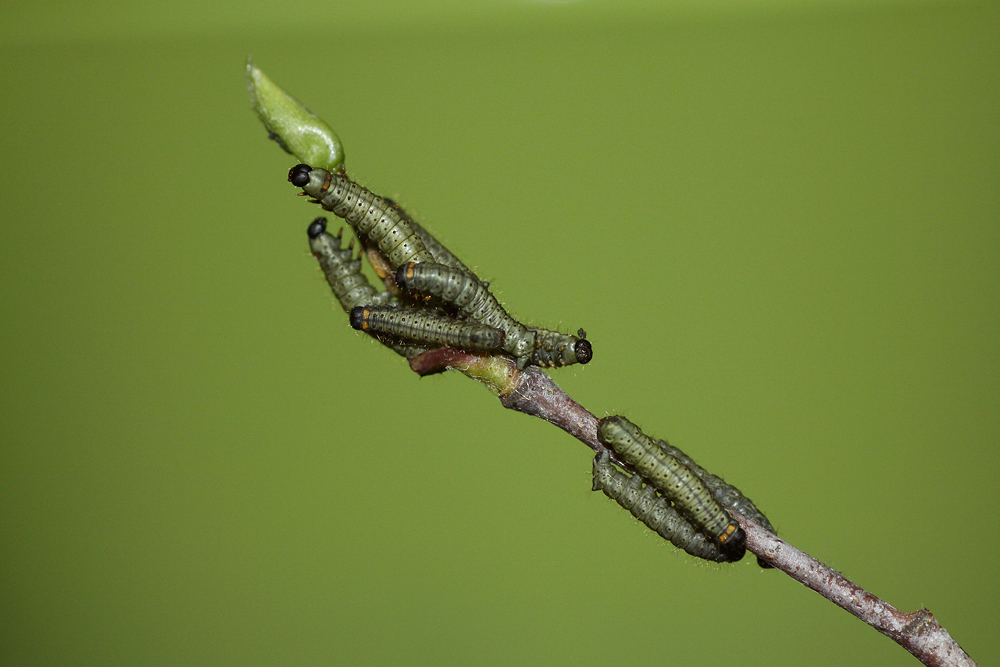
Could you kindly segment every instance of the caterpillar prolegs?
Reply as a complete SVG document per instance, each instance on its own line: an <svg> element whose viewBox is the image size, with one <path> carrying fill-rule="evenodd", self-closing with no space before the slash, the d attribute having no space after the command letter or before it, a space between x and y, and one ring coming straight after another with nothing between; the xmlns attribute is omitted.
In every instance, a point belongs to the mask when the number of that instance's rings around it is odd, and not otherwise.
<svg viewBox="0 0 1000 667"><path fill-rule="evenodd" d="M634 424L621 416L610 416L600 420L597 434L600 441L623 457L649 484L653 486L702 532L706 533L730 560L739 560L745 553L745 532L716 501L704 483L675 457L662 451Z"/></svg>
<svg viewBox="0 0 1000 667"><path fill-rule="evenodd" d="M326 232L327 218L317 217L307 229L312 253L317 259L329 285L345 312L350 312L355 306L367 304L372 305L387 305L393 297L388 291L378 292L361 271L362 261L354 256L353 243L347 248L341 249L342 231L335 237Z"/></svg>

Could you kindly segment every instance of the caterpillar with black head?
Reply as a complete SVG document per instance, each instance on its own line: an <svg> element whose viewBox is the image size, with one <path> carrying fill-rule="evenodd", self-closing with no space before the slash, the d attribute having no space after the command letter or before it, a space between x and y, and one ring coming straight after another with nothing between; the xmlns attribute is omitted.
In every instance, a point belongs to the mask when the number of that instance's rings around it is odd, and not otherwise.
<svg viewBox="0 0 1000 667"><path fill-rule="evenodd" d="M730 560L730 555L721 551L718 546L701 533L650 485L643 486L643 478L639 475L629 475L612 466L608 452L604 451L595 456L593 467L593 491L600 491L623 507L649 528L679 548L696 557L715 562L725 562Z"/></svg>
<svg viewBox="0 0 1000 667"><path fill-rule="evenodd" d="M503 343L503 333L495 328L476 323L463 321L418 307L356 306L350 313L350 325L357 330L394 336L402 339L473 351L493 352L499 350Z"/></svg>
<svg viewBox="0 0 1000 667"><path fill-rule="evenodd" d="M420 238L392 203L354 182L345 175L299 164L289 171L288 180L297 187L301 187L304 193L310 196L325 209L346 220L360 237L375 245L394 270L403 263L411 261L429 262L434 260Z"/></svg>
<svg viewBox="0 0 1000 667"><path fill-rule="evenodd" d="M388 291L379 292L361 271L362 261L354 256L353 243L347 248L341 249L342 230L335 237L326 232L327 218L317 217L309 226L307 230L312 253L317 259L332 290L345 312L349 312L357 305L388 305L393 297Z"/></svg>
<svg viewBox="0 0 1000 667"><path fill-rule="evenodd" d="M378 292L361 271L361 260L354 257L353 244L345 249L341 249L342 231L335 237L326 232L327 218L317 217L307 228L311 252L317 259L331 289L344 311L349 313L355 306L368 304L380 306L395 303L394 297L388 291ZM405 358L409 359L427 350L426 346L416 345L392 339L379 341Z"/></svg>
<svg viewBox="0 0 1000 667"><path fill-rule="evenodd" d="M524 369L529 363L544 367L556 367L577 363L586 364L592 359L592 348L582 329L575 336L523 325L508 314L485 284L472 274L457 268L436 263L420 263L410 262L397 268L396 284L408 291L433 296L455 307L461 317L499 329L504 335L503 351L515 357L518 368Z"/></svg>
<svg viewBox="0 0 1000 667"><path fill-rule="evenodd" d="M746 533L715 500L711 493L701 480L675 457L665 453L633 423L621 416L610 416L599 420L597 438L624 458L645 480L659 491L702 532L706 533L729 559L735 561L744 556Z"/></svg>

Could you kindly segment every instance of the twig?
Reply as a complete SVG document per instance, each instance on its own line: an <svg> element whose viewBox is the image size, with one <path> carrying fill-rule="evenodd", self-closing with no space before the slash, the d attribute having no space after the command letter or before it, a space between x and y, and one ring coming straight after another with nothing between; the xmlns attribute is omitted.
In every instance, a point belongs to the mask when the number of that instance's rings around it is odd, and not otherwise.
<svg viewBox="0 0 1000 667"><path fill-rule="evenodd" d="M912 613L903 612L850 581L838 572L733 511L734 517L744 528L747 534L746 548L768 563L857 617L900 645L929 667L953 666L970 667L977 665L925 607Z"/></svg>
<svg viewBox="0 0 1000 667"><path fill-rule="evenodd" d="M737 512L729 510L747 533L746 548L766 562L857 617L900 645L929 667L977 667L975 663L926 608L909 614L901 611L850 581L842 575L813 557L789 544ZM515 371L510 386L499 394L503 407L538 417L559 427L598 453L606 450L597 438L597 418L568 395L543 371L533 366L520 373ZM462 369L475 363L478 357L458 350L433 350L411 360L412 369L422 375L450 368Z"/></svg>

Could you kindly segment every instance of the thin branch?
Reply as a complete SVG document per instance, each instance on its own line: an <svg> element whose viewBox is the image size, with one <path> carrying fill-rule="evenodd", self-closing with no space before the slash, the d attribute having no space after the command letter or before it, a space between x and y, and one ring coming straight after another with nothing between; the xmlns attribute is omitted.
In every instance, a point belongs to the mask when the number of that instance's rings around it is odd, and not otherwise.
<svg viewBox="0 0 1000 667"><path fill-rule="evenodd" d="M902 646L928 667L977 667L975 663L926 608L909 614L901 611L850 581L838 572L806 553L797 549L737 512L729 510L747 533L746 548L763 560L852 614ZM538 417L559 427L598 453L606 450L597 438L597 418L568 395L542 370L533 366L522 372L513 371L511 385L500 391L500 402L504 407ZM411 360L411 368L422 375L450 368L464 370L482 358L457 350L432 350Z"/></svg>
<svg viewBox="0 0 1000 667"><path fill-rule="evenodd" d="M970 667L976 664L926 608L910 613L902 612L849 580L838 572L733 511L734 518L740 522L747 534L746 548L773 566L857 617L900 645L926 665L933 667L959 666Z"/></svg>

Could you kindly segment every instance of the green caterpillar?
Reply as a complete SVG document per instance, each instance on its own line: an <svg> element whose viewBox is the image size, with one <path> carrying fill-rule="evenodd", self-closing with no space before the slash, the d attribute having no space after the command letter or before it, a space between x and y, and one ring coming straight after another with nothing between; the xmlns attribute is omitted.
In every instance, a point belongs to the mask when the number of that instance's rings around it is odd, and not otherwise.
<svg viewBox="0 0 1000 667"><path fill-rule="evenodd" d="M574 336L537 328L526 327L508 314L483 282L474 275L460 269L442 264L410 262L399 267L396 274L396 284L409 291L433 296L455 307L461 317L499 329L504 334L503 351L514 356L520 369L532 364L544 367L556 367L576 363L587 364L592 358L592 348L582 329Z"/></svg>
<svg viewBox="0 0 1000 667"><path fill-rule="evenodd" d="M725 562L731 560L730 555L721 551L718 546L697 530L650 485L643 486L643 478L639 475L632 476L620 471L611 464L609 452L603 451L595 457L593 465L593 491L600 491L623 507L649 528L679 548L696 557L715 562Z"/></svg>
<svg viewBox="0 0 1000 667"><path fill-rule="evenodd" d="M598 428L598 439L618 453L650 484L655 487L702 531L712 538L721 551L734 561L741 559L745 551L745 532L716 501L704 483L675 457L665 453L633 423L621 416L610 416L600 420Z"/></svg>
<svg viewBox="0 0 1000 667"><path fill-rule="evenodd" d="M322 169L314 169L304 164L298 164L289 171L288 180L294 185L301 188L325 209L346 220L354 229L359 236L375 245L394 270L407 261L432 262L433 258L419 237L393 204L352 181L345 175L332 173Z"/></svg>
<svg viewBox="0 0 1000 667"><path fill-rule="evenodd" d="M362 331L392 335L400 338L471 351L497 351L503 343L503 334L498 329L481 324L466 322L421 308L414 307L358 306L351 310L350 321L352 327Z"/></svg>
<svg viewBox="0 0 1000 667"><path fill-rule="evenodd" d="M333 292L345 312L349 312L356 306L368 304L381 306L395 302L389 291L378 292L361 271L361 260L353 257L353 244L345 249L341 248L342 231L335 237L326 232L327 219L319 216L309 226L307 230L312 254L316 257ZM407 344L392 340L381 341L399 354L408 359L427 350L426 347Z"/></svg>
<svg viewBox="0 0 1000 667"><path fill-rule="evenodd" d="M362 261L358 258L354 258L353 243L346 249L341 249L342 231L335 237L326 232L327 218L317 217L307 228L312 253L317 259L332 290L345 312L349 312L357 305L386 305L393 299L389 291L378 292L361 271Z"/></svg>

